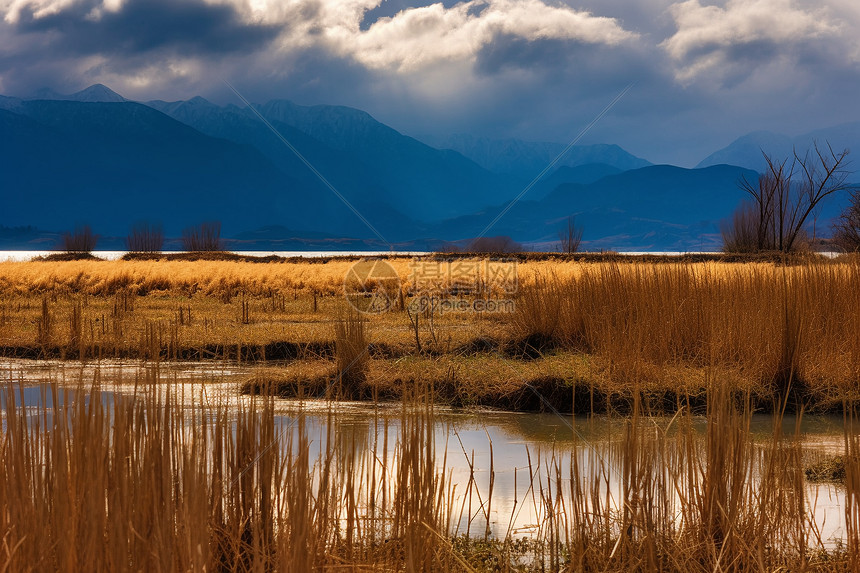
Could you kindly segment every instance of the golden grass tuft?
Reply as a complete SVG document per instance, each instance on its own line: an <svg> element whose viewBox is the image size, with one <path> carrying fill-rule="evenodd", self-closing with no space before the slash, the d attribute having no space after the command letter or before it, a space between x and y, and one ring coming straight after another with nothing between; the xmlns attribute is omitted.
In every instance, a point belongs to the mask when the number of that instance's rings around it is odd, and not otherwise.
<svg viewBox="0 0 860 573"><path fill-rule="evenodd" d="M354 399L361 396L367 380L368 363L370 358L366 331L367 327L366 318L350 307L343 315L339 316L334 325L335 353L335 362L337 381L336 391L339 396L348 399Z"/></svg>

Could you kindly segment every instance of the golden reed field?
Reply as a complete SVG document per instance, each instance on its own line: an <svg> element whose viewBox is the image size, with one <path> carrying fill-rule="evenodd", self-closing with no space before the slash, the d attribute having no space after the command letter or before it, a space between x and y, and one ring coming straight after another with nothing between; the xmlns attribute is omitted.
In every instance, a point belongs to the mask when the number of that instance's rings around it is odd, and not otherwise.
<svg viewBox="0 0 860 573"><path fill-rule="evenodd" d="M421 381L439 384L439 397L457 403L493 404L515 409L536 406L519 391L525 383L562 391L554 401L561 408L580 410L612 408L616 396L628 404L633 392L659 398L654 404L676 403L680 395L700 396L708 377L766 401L791 395L818 407L835 408L857 399L860 376L860 262L855 258L798 260L781 262L644 262L631 258L600 262L557 260L517 261L515 288L503 292L488 281L470 289L440 288L447 299L509 298L514 304L500 312L435 312L414 307L419 298L414 261L402 256L386 260L398 277L389 312L363 315L353 312L344 295L344 282L356 260L267 262L134 260L130 261L9 262L0 264L0 350L8 356L72 358L229 359L265 365L252 383L277 382L286 394L303 385L312 390L338 374L337 348L362 355L350 377L360 385L345 390L354 397L399 396L405 383ZM369 297L380 285L372 279L361 285ZM361 322L360 328L337 328L351 319Z"/></svg>
<svg viewBox="0 0 860 573"><path fill-rule="evenodd" d="M0 446L0 571L496 571L849 572L860 569L860 446L856 432L860 359L860 264L856 259L759 262L609 260L605 261L518 261L515 288L495 283L435 284L435 296L451 301L510 299L514 305L490 312L420 308L422 289L409 259L390 259L397 278L354 282L352 260L318 262L164 261L41 261L0 264L0 351L8 358L84 360L88 368L65 370L61 379L33 388L11 370L0 394L4 434ZM475 468L475 453L461 449L472 472L455 482L448 457L454 439L437 416L439 406L584 413L623 413L623 431L607 441L584 441L531 453L521 475L527 494L513 499L509 525L487 523L494 508L511 502L494 488L494 447L488 443L489 469ZM243 364L242 398L190 391L162 365L167 360ZM801 433L800 417L782 419L785 409L839 412L844 430L833 445L839 456L811 455ZM273 395L372 401L366 435L341 422L334 401L322 411L284 415ZM816 474L837 480L839 537L824 532L806 479ZM102 381L103 360L139 361L140 368L121 392ZM391 304L387 312L361 314L354 305L381 295ZM755 413L773 411L771 435L751 431ZM536 517L524 536L511 525L523 507ZM214 388L224 382L213 375L195 383ZM376 407L381 399L390 402L387 418Z"/></svg>

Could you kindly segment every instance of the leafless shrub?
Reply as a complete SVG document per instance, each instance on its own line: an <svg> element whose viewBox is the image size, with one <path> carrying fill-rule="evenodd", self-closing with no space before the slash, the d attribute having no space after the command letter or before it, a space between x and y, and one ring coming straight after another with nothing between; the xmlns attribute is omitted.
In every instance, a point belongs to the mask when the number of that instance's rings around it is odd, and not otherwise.
<svg viewBox="0 0 860 573"><path fill-rule="evenodd" d="M481 237L476 239L471 242L468 248L468 252L481 253L514 253L522 251L522 245L508 236L497 236L495 237Z"/></svg>
<svg viewBox="0 0 860 573"><path fill-rule="evenodd" d="M98 236L93 233L89 225L83 225L70 232L63 233L61 243L62 250L71 253L77 253L84 254L89 253L95 249L98 240Z"/></svg>
<svg viewBox="0 0 860 573"><path fill-rule="evenodd" d="M834 241L839 248L847 252L855 252L860 250L860 188L855 187L851 191L851 198L849 206L844 210L834 227Z"/></svg>
<svg viewBox="0 0 860 573"><path fill-rule="evenodd" d="M583 231L582 227L576 225L575 217L568 217L566 227L559 231L560 248L561 252L570 254L578 252L582 237Z"/></svg>
<svg viewBox="0 0 860 573"><path fill-rule="evenodd" d="M126 239L126 244L128 252L137 252L158 253L162 251L164 240L163 227L159 224L154 224L143 222L134 225Z"/></svg>
<svg viewBox="0 0 860 573"><path fill-rule="evenodd" d="M210 251L218 251L222 250L222 246L220 238L221 226L221 222L205 222L198 225L186 228L183 232L182 237L183 250L191 252Z"/></svg>
<svg viewBox="0 0 860 573"><path fill-rule="evenodd" d="M723 240L724 251L732 253L750 253L759 251L759 220L756 205L746 200L734 212L731 219L723 222L720 227Z"/></svg>

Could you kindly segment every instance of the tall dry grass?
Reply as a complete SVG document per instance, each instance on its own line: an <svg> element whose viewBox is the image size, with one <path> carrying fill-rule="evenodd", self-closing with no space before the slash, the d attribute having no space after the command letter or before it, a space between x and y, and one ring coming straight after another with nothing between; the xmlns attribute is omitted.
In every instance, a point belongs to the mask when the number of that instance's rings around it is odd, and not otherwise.
<svg viewBox="0 0 860 573"><path fill-rule="evenodd" d="M340 316L334 324L336 379L337 386L336 393L340 396L347 399L355 399L362 396L364 386L366 382L370 358L366 331L367 323L366 318L350 307L345 313Z"/></svg>
<svg viewBox="0 0 860 573"><path fill-rule="evenodd" d="M5 408L3 440L0 444L0 566L5 571L183 571L308 571L342 566L389 567L426 571L451 570L437 539L446 539L441 513L444 480L433 473L433 448L425 442L432 424L428 408L422 408L404 424L403 439L396 445L374 444L372 451L359 452L353 447L338 447L339 437L332 432L320 437L325 445L316 458L303 416L291 423L275 418L272 399L259 399L234 411L223 404L181 403L153 370L147 380L140 380L136 396L102 394L97 387L42 387L41 405L34 411L22 407L23 391L9 383L0 393ZM392 460L389 470L379 468L378 459ZM383 484L366 478L382 473Z"/></svg>
<svg viewBox="0 0 860 573"><path fill-rule="evenodd" d="M858 398L860 374L860 264L854 262L843 264L807 264L798 266L686 264L632 265L628 264L583 265L578 275L561 278L551 274L538 277L520 291L512 324L514 335L542 353L556 347L590 355L600 364L606 377L626 386L660 380L672 366L685 365L711 368L763 395L791 393L792 388L820 392L819 398L834 404Z"/></svg>
<svg viewBox="0 0 860 573"><path fill-rule="evenodd" d="M845 516L848 530L841 544L823 538L812 516L803 480L801 440L783 436L778 417L772 438L758 441L750 433L751 409L727 398L712 402L703 434L688 411L661 423L634 413L621 436L602 444L584 444L567 458L560 449L530 455L526 495L517 502L530 505L536 520L528 541L519 540L510 527L494 534L486 521L494 507L492 448L490 443L489 489L478 487L474 468L465 484L451 481L447 446L441 447L431 394L419 390L403 404L398 419L370 418L368 436L340 425L336 415L329 415L321 435L313 435L303 413L289 419L278 417L271 398L233 406L201 399L177 400L181 393L152 368L131 395L101 393L97 385L72 389L45 385L38 407L23 408L23 389L8 383L0 392L5 407L0 457L0 565L7 571L151 570L288 571L339 570L463 571L665 571L691 573L721 571L854 571L860 558L857 457L848 456ZM857 436L846 424L845 453L857 454Z"/></svg>
<svg viewBox="0 0 860 573"><path fill-rule="evenodd" d="M383 342L392 357L423 348L427 335L435 353L457 352L475 340L494 337L502 348L509 342L527 358L538 358L553 349L585 357L592 375L608 388L630 389L637 385L680 389L679 372L714 370L725 383L765 396L810 396L820 404L838 405L843 400L860 401L860 260L850 258L837 261L779 265L772 263L614 263L528 262L517 265L520 290L515 296L516 313L455 313L421 318L426 330L418 333L405 314L388 312L374 317L373 343ZM344 260L325 263L251 263L216 261L100 261L0 263L0 346L28 351L48 348L50 356L138 356L154 358L243 356L240 346L335 344L331 326L344 307L343 282L353 261ZM410 260L396 259L391 262L409 294ZM136 310L116 312L116 298L139 298ZM258 347L253 359L263 358ZM82 305L75 321L76 304Z"/></svg>

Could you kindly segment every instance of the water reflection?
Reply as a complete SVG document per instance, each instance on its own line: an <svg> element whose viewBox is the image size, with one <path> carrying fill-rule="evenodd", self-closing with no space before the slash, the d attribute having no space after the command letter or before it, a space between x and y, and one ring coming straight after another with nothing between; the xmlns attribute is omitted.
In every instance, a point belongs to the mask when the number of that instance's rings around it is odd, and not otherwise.
<svg viewBox="0 0 860 573"><path fill-rule="evenodd" d="M570 515L576 511L597 511L593 499L604 499L604 509L622 511L619 500L624 499L625 435L630 429L630 420L616 417L579 417L487 411L460 411L437 407L434 413L431 436L437 473L445 478L451 518L458 531L481 536L487 531L499 537L528 535L537 531L553 514ZM5 379L15 387L15 403L29 413L50 410L78 399L89 400L92 388L100 388L102 403L109 409L120 395L125 399L146 392L159 392L197 412L220 404L237 413L240 407L253 408L255 398L238 395L238 376L248 371L238 366L213 363L100 363L7 361L0 365ZM297 451L300 430L310 438L310 460L333 460L335 473L364 475L358 495L368 498L394 495L395 480L378 478L397 467L404 425L414 421L406 406L397 403L381 404L276 400L274 421L284 453ZM809 452L843 451L843 418L830 416L784 417L777 426L773 416L753 415L749 429L754 443L761 445L759 463L766 455L766 444L775 435L786 440L796 440ZM825 541L845 538L845 494L838 485L806 483L807 511ZM663 439L679 430L678 422L670 418L644 419L642 436ZM657 464L681 463L686 452L673 450L672 439L664 439L654 458L643 462ZM547 507L547 495L560 489L567 492L559 507ZM688 419L696 432L703 435L709 422L702 417ZM583 502L575 492L594 487L598 494ZM667 496L670 512L676 511L680 503L677 492ZM7 405L5 395L1 404L4 430ZM755 482L755 467L749 481Z"/></svg>

